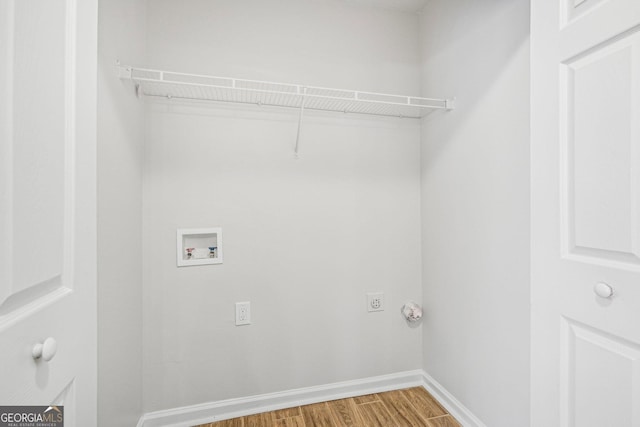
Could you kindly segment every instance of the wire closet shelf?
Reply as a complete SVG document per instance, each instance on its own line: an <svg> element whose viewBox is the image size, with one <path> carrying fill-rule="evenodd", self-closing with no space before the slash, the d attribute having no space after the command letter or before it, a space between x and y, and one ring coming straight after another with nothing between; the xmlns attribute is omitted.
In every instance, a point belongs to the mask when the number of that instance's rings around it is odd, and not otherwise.
<svg viewBox="0 0 640 427"><path fill-rule="evenodd" d="M251 80L190 74L132 67L119 67L120 78L130 79L135 83L137 93L146 96L193 100L200 100L285 107L301 109L400 117L409 118L420 118L432 111L439 109L450 110L454 107L452 99L439 99L366 92Z"/></svg>

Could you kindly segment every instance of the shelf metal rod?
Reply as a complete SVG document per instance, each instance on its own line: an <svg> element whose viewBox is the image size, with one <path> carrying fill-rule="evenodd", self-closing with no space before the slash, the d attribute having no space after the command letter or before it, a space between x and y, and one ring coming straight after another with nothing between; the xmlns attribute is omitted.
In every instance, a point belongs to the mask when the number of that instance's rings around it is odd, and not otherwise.
<svg viewBox="0 0 640 427"><path fill-rule="evenodd" d="M454 99L439 99L376 93L290 84L182 73L130 67L125 68L119 65L119 78L132 80L137 86L139 94L150 96L161 96L167 98L190 99L208 101L245 103L300 108L300 112L296 150L300 147L301 123L305 109L349 112L361 114L415 118L421 118L427 111L436 109L451 110L455 108ZM197 79L195 83L186 79Z"/></svg>
<svg viewBox="0 0 640 427"><path fill-rule="evenodd" d="M406 103L387 101L383 101L368 99L351 99L326 95L307 94L308 97L327 99L333 99L345 102L354 101L365 104L374 105L379 104L383 105L410 106L419 109L453 109L446 106L448 100L442 99L419 98L422 100L436 102L443 105L427 105L415 104L407 105ZM145 78L132 78L135 82L163 83L167 83L173 85L187 87L202 87L215 88L239 91L251 93L275 94L294 95L296 93L279 91L238 87L223 86L207 84L176 81L160 80ZM363 94L362 92L357 92L358 95Z"/></svg>
<svg viewBox="0 0 640 427"><path fill-rule="evenodd" d="M325 108L305 105L305 110L309 110L329 112L341 112L345 114L352 114L381 117L398 117L410 119L418 119L418 116L405 115L401 116L380 112L377 113L365 111L350 111L338 110L335 108ZM206 99L197 97L176 95L171 95L169 99L202 102L207 102L225 104L252 105L258 106L256 102L228 100ZM288 106L263 102L260 106L266 106L276 108L286 109L289 110L294 106ZM168 99L167 95L145 94L145 97Z"/></svg>

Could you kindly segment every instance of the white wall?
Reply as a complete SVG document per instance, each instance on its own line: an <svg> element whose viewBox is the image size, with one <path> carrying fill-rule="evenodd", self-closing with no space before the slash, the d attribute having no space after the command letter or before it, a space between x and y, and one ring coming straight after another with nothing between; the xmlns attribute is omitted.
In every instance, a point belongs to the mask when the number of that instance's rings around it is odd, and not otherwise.
<svg viewBox="0 0 640 427"><path fill-rule="evenodd" d="M142 268L141 264L142 204L142 163L144 132L144 105L134 96L132 87L117 78L114 68L117 58L125 64L137 64L144 61L145 23L145 4L143 0L110 0L99 2L98 147L98 372L98 425L106 427L129 427L135 425L142 411Z"/></svg>
<svg viewBox="0 0 640 427"><path fill-rule="evenodd" d="M424 369L490 427L526 426L529 422L529 175L528 121L529 91L529 2L525 0L455 1L431 0L422 14L421 24L423 93L432 96L457 96L458 107L454 112L433 115L424 120L422 134L422 276L426 318L424 324Z"/></svg>
<svg viewBox="0 0 640 427"><path fill-rule="evenodd" d="M381 119L308 112L304 121L300 160L292 159L298 113L268 108L204 105L159 101L147 104L144 186L144 410L148 411L373 376L420 368L422 330L409 328L398 311L406 299L420 300L420 122L400 119ZM420 85L419 74L418 15L366 8L335 1L192 0L186 1L156 0L148 2L148 66L180 71L387 92L418 93ZM224 234L224 265L176 268L175 228L221 226ZM251 300L253 325L234 327L234 302ZM364 294L378 290L385 291L387 311L367 314Z"/></svg>

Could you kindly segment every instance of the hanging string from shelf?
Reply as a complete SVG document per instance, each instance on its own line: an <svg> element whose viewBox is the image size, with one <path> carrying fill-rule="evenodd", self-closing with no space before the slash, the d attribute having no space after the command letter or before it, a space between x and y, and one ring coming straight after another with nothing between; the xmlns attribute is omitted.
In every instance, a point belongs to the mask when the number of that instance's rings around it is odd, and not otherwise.
<svg viewBox="0 0 640 427"><path fill-rule="evenodd" d="M296 139L294 150L294 158L299 160L299 150L300 138L302 123L303 118L304 114L306 95L306 87L304 87L303 90L299 115L298 121L298 125Z"/></svg>

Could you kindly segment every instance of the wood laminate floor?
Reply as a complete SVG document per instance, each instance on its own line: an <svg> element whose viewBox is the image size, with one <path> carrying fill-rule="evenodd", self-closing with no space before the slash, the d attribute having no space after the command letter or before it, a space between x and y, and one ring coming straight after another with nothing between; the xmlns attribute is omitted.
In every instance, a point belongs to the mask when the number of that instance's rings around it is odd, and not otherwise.
<svg viewBox="0 0 640 427"><path fill-rule="evenodd" d="M296 407L200 425L195 427L380 427L462 427L423 387L415 387L406 389L368 395Z"/></svg>

